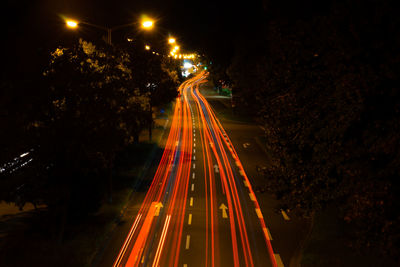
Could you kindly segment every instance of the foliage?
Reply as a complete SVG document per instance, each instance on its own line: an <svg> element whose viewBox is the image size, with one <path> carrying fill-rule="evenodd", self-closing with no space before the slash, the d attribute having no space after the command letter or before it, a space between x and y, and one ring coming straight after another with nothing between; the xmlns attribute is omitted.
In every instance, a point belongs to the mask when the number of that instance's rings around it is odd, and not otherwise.
<svg viewBox="0 0 400 267"><path fill-rule="evenodd" d="M29 106L23 111L24 119L17 130L25 144L35 148L31 154L33 159L29 166L11 174L2 175L1 186L5 191L1 193L1 199L19 203L22 207L24 202L41 203L46 204L54 218L59 218L61 226L61 236L67 217L71 220L95 211L105 196L111 196L111 172L116 154L132 141L149 122L147 115L150 110L150 97L133 78L135 74L133 69L129 68L132 59L127 52L109 47L102 48L81 40L71 48L57 48L51 55L50 64L43 73L44 78L40 88L33 87L37 95Z"/></svg>
<svg viewBox="0 0 400 267"><path fill-rule="evenodd" d="M400 228L399 202L400 142L399 132L400 102L399 77L394 73L399 69L398 36L398 21L390 8L390 0L378 5L373 1L361 2L348 0L344 3L332 5L323 11L306 17L296 16L272 16L266 21L262 34L264 38L255 43L260 46L256 54L244 44L239 48L228 73L232 77L234 90L244 103L251 103L255 99L258 105L254 105L265 125L267 141L266 145L272 156L272 162L265 172L266 187L281 200L281 207L307 216L323 208L330 203L335 203L342 212L339 216L355 229L353 244L362 247L377 245L382 253L399 256Z"/></svg>

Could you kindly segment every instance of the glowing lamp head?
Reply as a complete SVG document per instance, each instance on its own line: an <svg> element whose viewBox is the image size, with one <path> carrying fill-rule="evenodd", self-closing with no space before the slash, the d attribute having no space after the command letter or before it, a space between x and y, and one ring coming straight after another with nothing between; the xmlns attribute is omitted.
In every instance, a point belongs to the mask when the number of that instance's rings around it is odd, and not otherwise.
<svg viewBox="0 0 400 267"><path fill-rule="evenodd" d="M67 20L66 23L67 27L72 28L77 28L78 26L78 22L73 20Z"/></svg>
<svg viewBox="0 0 400 267"><path fill-rule="evenodd" d="M151 20L146 19L148 20L143 20L142 23L142 27L145 29L149 30L153 28L154 24L155 23Z"/></svg>
<svg viewBox="0 0 400 267"><path fill-rule="evenodd" d="M150 50L150 46L148 45L146 45L145 48L146 50Z"/></svg>
<svg viewBox="0 0 400 267"><path fill-rule="evenodd" d="M173 44L176 43L176 39L171 37L171 38L168 39L169 44Z"/></svg>

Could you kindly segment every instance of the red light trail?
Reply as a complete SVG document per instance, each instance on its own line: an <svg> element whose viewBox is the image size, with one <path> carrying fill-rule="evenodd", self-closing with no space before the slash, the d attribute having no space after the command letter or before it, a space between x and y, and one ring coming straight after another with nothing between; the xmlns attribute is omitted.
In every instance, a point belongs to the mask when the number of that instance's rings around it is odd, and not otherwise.
<svg viewBox="0 0 400 267"><path fill-rule="evenodd" d="M132 226L115 261L114 266L183 266L195 265L200 266L226 266L229 261L234 266L255 266L254 253L254 237L249 239L249 233L256 231L264 236L264 250L269 256L271 266L278 266L274 254L262 214L249 180L234 148L224 129L208 103L198 90L199 86L206 81L207 74L203 72L182 84L179 89L180 95L176 101L169 134L165 144L164 151L156 172ZM190 235L186 235L186 243L182 241L187 230L185 219L188 214L188 209L193 209L193 195L188 202L190 191L194 191L194 184L190 187L190 178L194 179L197 172L197 177L204 179L204 197L195 201L198 206L204 207L201 218L197 222L200 226L204 239L201 247L198 252L202 254L203 264L199 262L192 264L182 261L183 250L189 250L190 244ZM249 220L243 209L255 208L253 216L259 220L260 229L251 229L246 222ZM197 160L202 168L195 169L196 130L195 123L197 119L201 145L196 149L203 154ZM243 191L247 189L254 207L249 207L249 200L243 201ZM229 249L226 245L227 239L231 245ZM192 226L192 214L190 213L190 222ZM226 207L220 203L227 203ZM222 218L219 204L221 204ZM238 183L244 181L244 185Z"/></svg>

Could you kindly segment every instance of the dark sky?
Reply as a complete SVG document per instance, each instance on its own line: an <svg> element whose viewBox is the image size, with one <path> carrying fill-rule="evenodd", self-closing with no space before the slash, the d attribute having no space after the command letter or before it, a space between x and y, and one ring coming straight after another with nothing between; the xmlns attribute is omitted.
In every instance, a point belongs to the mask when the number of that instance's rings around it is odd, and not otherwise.
<svg viewBox="0 0 400 267"><path fill-rule="evenodd" d="M231 0L205 1L174 0L170 1L156 0L65 0L6 0L3 9L2 23L6 30L6 39L7 57L13 62L16 55L18 62L27 60L43 50L68 42L71 34L64 26L61 16L69 16L96 24L111 27L136 21L144 14L157 18L156 33L161 37L170 34L176 36L183 49L204 53L213 57L228 58L233 48L232 40L240 33L240 29L250 28L253 20L262 12L262 0L236 1ZM124 36L133 29L125 29L113 34L113 41L117 42ZM96 30L87 28L78 33L84 38L91 39Z"/></svg>

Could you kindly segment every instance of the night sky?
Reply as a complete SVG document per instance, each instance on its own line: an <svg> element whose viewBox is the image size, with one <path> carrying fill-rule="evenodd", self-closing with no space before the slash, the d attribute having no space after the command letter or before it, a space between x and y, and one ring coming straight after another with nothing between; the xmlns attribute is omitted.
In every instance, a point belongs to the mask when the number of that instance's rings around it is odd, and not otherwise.
<svg viewBox="0 0 400 267"><path fill-rule="evenodd" d="M5 57L11 66L15 65L19 72L29 72L30 66L34 66L48 50L59 45L68 44L71 38L71 32L65 28L61 16L67 16L95 24L110 27L137 21L143 13L153 17L157 20L155 33L161 36L174 35L183 49L190 52L195 51L223 61L228 61L234 49L233 40L243 31L251 30L256 19L262 16L263 8L262 0L254 0L243 2L229 1L225 0L219 1L189 1L177 0L173 1L151 0L144 1L120 0L111 1L107 0L44 0L34 1L30 0L18 1L8 0L3 11L8 15L2 17L2 25L6 25L6 34L7 42L3 44L8 52ZM102 32L88 28L83 30L78 34L83 38L89 40ZM113 34L113 42L121 42L123 37L134 29L126 28Z"/></svg>

